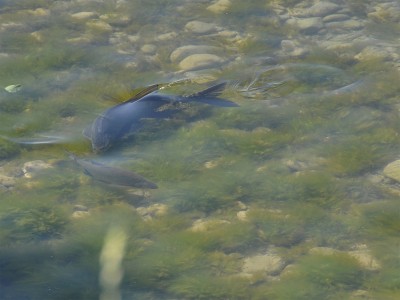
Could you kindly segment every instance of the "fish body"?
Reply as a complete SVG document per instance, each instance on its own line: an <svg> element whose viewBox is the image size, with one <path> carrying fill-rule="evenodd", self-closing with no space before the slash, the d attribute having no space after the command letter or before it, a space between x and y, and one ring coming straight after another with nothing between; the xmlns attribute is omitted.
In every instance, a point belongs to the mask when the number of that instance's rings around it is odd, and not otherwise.
<svg viewBox="0 0 400 300"><path fill-rule="evenodd" d="M101 163L90 160L81 159L77 157L72 153L68 153L71 159L73 160L84 169L85 174L89 175L94 179L101 182L112 185L131 187L137 188L150 189L156 189L158 188L156 184L146 179L140 175L133 172L114 167L108 166Z"/></svg>
<svg viewBox="0 0 400 300"><path fill-rule="evenodd" d="M179 110L179 104L189 102L196 102L225 107L239 106L228 100L217 98L219 94L224 88L227 83L221 83L195 94L188 96L175 96L158 93L152 93L156 90L156 86L152 86L146 89L134 97L105 111L98 117L83 131L84 136L91 140L93 150L96 152L101 152L106 150L116 142L126 135L139 129L142 125L142 119L155 118L169 118Z"/></svg>

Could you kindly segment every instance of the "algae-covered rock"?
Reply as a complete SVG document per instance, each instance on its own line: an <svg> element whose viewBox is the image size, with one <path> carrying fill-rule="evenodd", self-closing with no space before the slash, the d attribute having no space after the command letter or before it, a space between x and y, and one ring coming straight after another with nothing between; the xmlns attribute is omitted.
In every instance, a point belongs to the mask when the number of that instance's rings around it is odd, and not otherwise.
<svg viewBox="0 0 400 300"><path fill-rule="evenodd" d="M11 157L19 153L19 146L16 144L1 138L0 139L0 159L6 159Z"/></svg>

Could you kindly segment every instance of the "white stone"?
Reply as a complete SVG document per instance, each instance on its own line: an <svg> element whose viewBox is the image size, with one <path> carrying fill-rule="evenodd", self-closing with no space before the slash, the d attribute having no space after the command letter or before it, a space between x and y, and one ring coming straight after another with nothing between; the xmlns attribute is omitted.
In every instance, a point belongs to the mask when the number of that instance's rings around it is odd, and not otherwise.
<svg viewBox="0 0 400 300"><path fill-rule="evenodd" d="M213 23L207 23L199 21L189 21L185 26L185 30L198 34L205 34L215 32L217 31L217 28L215 24Z"/></svg>
<svg viewBox="0 0 400 300"><path fill-rule="evenodd" d="M222 13L226 11L230 8L231 4L231 1L229 0L219 0L214 3L208 6L207 9L208 10L214 13L218 14Z"/></svg>
<svg viewBox="0 0 400 300"><path fill-rule="evenodd" d="M276 275L280 273L284 267L284 263L283 259L279 256L275 254L271 253L256 255L249 257L245 258L242 269L242 273L247 274L251 274L258 273L262 272L268 275Z"/></svg>
<svg viewBox="0 0 400 300"><path fill-rule="evenodd" d="M200 69L204 69L221 65L221 64L226 61L222 58L216 55L212 54L194 54L189 56L182 60L179 64L179 68L184 71L195 70Z"/></svg>
<svg viewBox="0 0 400 300"><path fill-rule="evenodd" d="M10 188L14 186L15 184L15 178L11 177L1 174L0 175L0 186L2 186L6 188Z"/></svg>
<svg viewBox="0 0 400 300"><path fill-rule="evenodd" d="M215 54L222 51L219 47L204 45L186 45L177 48L171 53L170 58L171 62L176 63L180 61L186 57L195 54Z"/></svg>
<svg viewBox="0 0 400 300"><path fill-rule="evenodd" d="M32 178L36 173L46 169L52 168L53 166L41 160L36 160L34 161L26 162L23 166L22 170L24 174L24 176L28 178Z"/></svg>
<svg viewBox="0 0 400 300"><path fill-rule="evenodd" d="M97 17L97 13L88 11L82 11L84 12L80 12L72 14L71 13L71 17L77 20L84 20Z"/></svg>
<svg viewBox="0 0 400 300"><path fill-rule="evenodd" d="M146 44L141 47L141 51L146 54L154 54L156 52L157 48L155 45L151 44Z"/></svg>
<svg viewBox="0 0 400 300"><path fill-rule="evenodd" d="M325 1L320 1L322 2L318 2L309 8L307 11L310 16L319 17L323 17L333 13L339 10L340 6L334 3Z"/></svg>
<svg viewBox="0 0 400 300"><path fill-rule="evenodd" d="M400 182L400 160L397 160L390 163L384 168L383 173L386 177L390 178L398 182Z"/></svg>

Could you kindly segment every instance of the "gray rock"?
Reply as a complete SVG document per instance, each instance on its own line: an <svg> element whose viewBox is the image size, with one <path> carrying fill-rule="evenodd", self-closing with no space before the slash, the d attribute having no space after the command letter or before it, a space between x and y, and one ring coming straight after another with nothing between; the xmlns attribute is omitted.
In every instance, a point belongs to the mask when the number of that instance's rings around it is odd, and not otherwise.
<svg viewBox="0 0 400 300"><path fill-rule="evenodd" d="M195 54L217 54L222 51L221 50L220 48L212 46L204 45L188 45L177 48L173 51L170 56L170 60L174 63L180 62L181 61L188 56Z"/></svg>
<svg viewBox="0 0 400 300"><path fill-rule="evenodd" d="M206 34L216 32L218 28L217 27L214 23L207 23L199 21L189 21L185 26L185 30L189 31L193 33L200 34Z"/></svg>
<svg viewBox="0 0 400 300"><path fill-rule="evenodd" d="M182 60L179 64L179 68L184 71L196 70L200 69L204 69L218 66L225 62L225 59L213 54L194 54L189 56Z"/></svg>

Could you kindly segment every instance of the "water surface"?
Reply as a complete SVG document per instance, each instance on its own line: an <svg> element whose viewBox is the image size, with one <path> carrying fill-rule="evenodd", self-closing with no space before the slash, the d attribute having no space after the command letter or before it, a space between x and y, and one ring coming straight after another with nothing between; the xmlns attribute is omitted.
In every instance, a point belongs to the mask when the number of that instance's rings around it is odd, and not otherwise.
<svg viewBox="0 0 400 300"><path fill-rule="evenodd" d="M399 25L400 5L398 1L202 1L110 1L2 0L0 4L0 211L0 284L3 299L395 299L400 296L400 218L398 181L383 171L386 166L399 158L399 68L400 64ZM145 87L158 83L164 84L163 93L189 95L225 80L229 84L220 97L236 102L241 107L225 108L199 104L185 105L172 119L147 119L142 129L100 154L93 153L90 143L81 131L105 110L128 99ZM88 176L68 158L66 150L80 157L139 174L159 187L154 190L143 190L109 185Z"/></svg>

